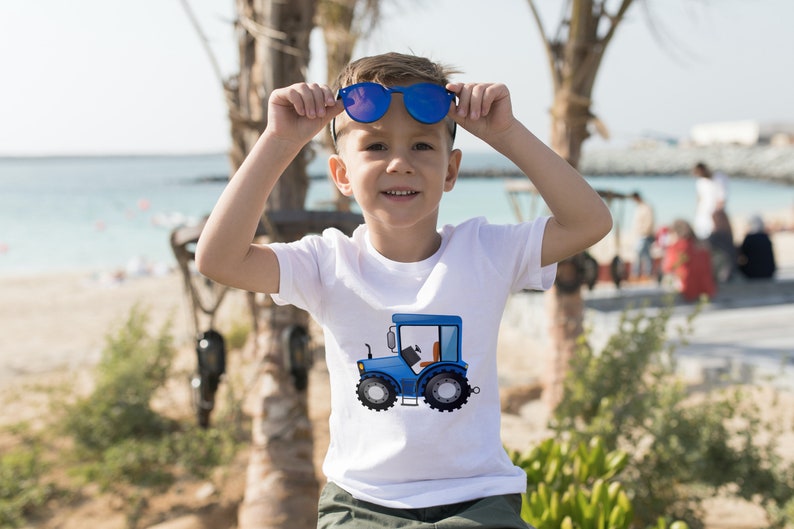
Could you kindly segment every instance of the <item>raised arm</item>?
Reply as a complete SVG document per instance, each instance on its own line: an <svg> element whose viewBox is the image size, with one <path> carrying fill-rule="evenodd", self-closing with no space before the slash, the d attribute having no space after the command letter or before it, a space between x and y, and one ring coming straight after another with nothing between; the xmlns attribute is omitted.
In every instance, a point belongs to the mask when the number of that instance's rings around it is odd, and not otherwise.
<svg viewBox="0 0 794 529"><path fill-rule="evenodd" d="M273 91L268 101L268 125L243 163L228 184L210 215L199 239L196 250L196 265L200 273L222 284L250 291L270 293L277 292L279 287L279 267L275 254L268 246L252 244L259 221L271 192L280 176L302 148L328 124L332 118L343 110L341 102L337 103L329 87L321 85L301 83Z"/></svg>
<svg viewBox="0 0 794 529"><path fill-rule="evenodd" d="M537 189L550 209L552 216L547 225L542 246L541 262L544 266L559 261L586 249L602 239L612 228L612 219L608 208L604 202L578 172L536 137L513 115L509 91L504 84L469 84L453 83L446 87L458 95L458 105L451 115L465 129L482 139L513 162L526 174Z"/></svg>

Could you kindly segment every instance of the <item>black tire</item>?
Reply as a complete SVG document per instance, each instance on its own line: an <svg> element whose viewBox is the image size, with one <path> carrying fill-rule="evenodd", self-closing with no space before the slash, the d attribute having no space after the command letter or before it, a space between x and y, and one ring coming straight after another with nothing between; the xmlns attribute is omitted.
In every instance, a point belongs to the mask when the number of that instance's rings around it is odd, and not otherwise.
<svg viewBox="0 0 794 529"><path fill-rule="evenodd" d="M209 427L210 423L210 414L211 410L202 408L197 409L197 420L200 427L205 429Z"/></svg>
<svg viewBox="0 0 794 529"><path fill-rule="evenodd" d="M471 392L471 388L466 377L458 372L452 371L443 371L426 380L421 391L427 404L432 408L441 411L452 411L460 408L467 402Z"/></svg>
<svg viewBox="0 0 794 529"><path fill-rule="evenodd" d="M396 388L392 382L385 378L377 375L364 378L360 381L357 387L357 392L358 398L365 407L377 411L382 411L390 408L395 404L397 397L397 392Z"/></svg>
<svg viewBox="0 0 794 529"><path fill-rule="evenodd" d="M593 290L598 279L599 271L599 266L597 261L588 253L584 252L581 258L581 270L584 284L587 286L589 290Z"/></svg>
<svg viewBox="0 0 794 529"><path fill-rule="evenodd" d="M622 281L626 280L626 271L625 264L623 260L620 256L615 256L612 260L610 266L610 271L612 279L616 287L619 288Z"/></svg>

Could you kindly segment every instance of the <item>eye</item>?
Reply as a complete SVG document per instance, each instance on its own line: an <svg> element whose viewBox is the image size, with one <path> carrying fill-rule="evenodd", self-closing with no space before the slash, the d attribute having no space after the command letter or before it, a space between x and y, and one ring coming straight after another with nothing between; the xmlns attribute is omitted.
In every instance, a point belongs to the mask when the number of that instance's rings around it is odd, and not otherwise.
<svg viewBox="0 0 794 529"><path fill-rule="evenodd" d="M370 151L385 151L387 148L385 144L381 143L375 143L367 146L365 150Z"/></svg>
<svg viewBox="0 0 794 529"><path fill-rule="evenodd" d="M433 146L427 143L426 143L421 142L414 145L414 150L422 151L433 150Z"/></svg>

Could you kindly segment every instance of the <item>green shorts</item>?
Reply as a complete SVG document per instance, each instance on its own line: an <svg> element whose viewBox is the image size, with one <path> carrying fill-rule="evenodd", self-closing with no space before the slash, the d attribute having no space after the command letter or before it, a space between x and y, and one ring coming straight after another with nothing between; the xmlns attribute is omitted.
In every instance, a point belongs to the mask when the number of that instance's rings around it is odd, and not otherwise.
<svg viewBox="0 0 794 529"><path fill-rule="evenodd" d="M393 529L526 529L531 527L520 518L521 498L519 494L493 496L475 500L454 504L415 509L398 509L385 507L356 499L334 483L328 483L322 491L319 502L318 529L342 528L353 529L372 529L376 528Z"/></svg>

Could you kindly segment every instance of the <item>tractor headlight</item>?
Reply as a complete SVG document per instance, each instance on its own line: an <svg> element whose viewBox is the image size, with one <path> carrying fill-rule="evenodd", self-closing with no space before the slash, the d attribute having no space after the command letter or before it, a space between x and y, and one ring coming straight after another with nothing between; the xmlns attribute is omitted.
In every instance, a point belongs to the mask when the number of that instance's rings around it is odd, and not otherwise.
<svg viewBox="0 0 794 529"><path fill-rule="evenodd" d="M365 368L363 362L358 362L357 364L360 374L362 374L365 372Z"/></svg>

